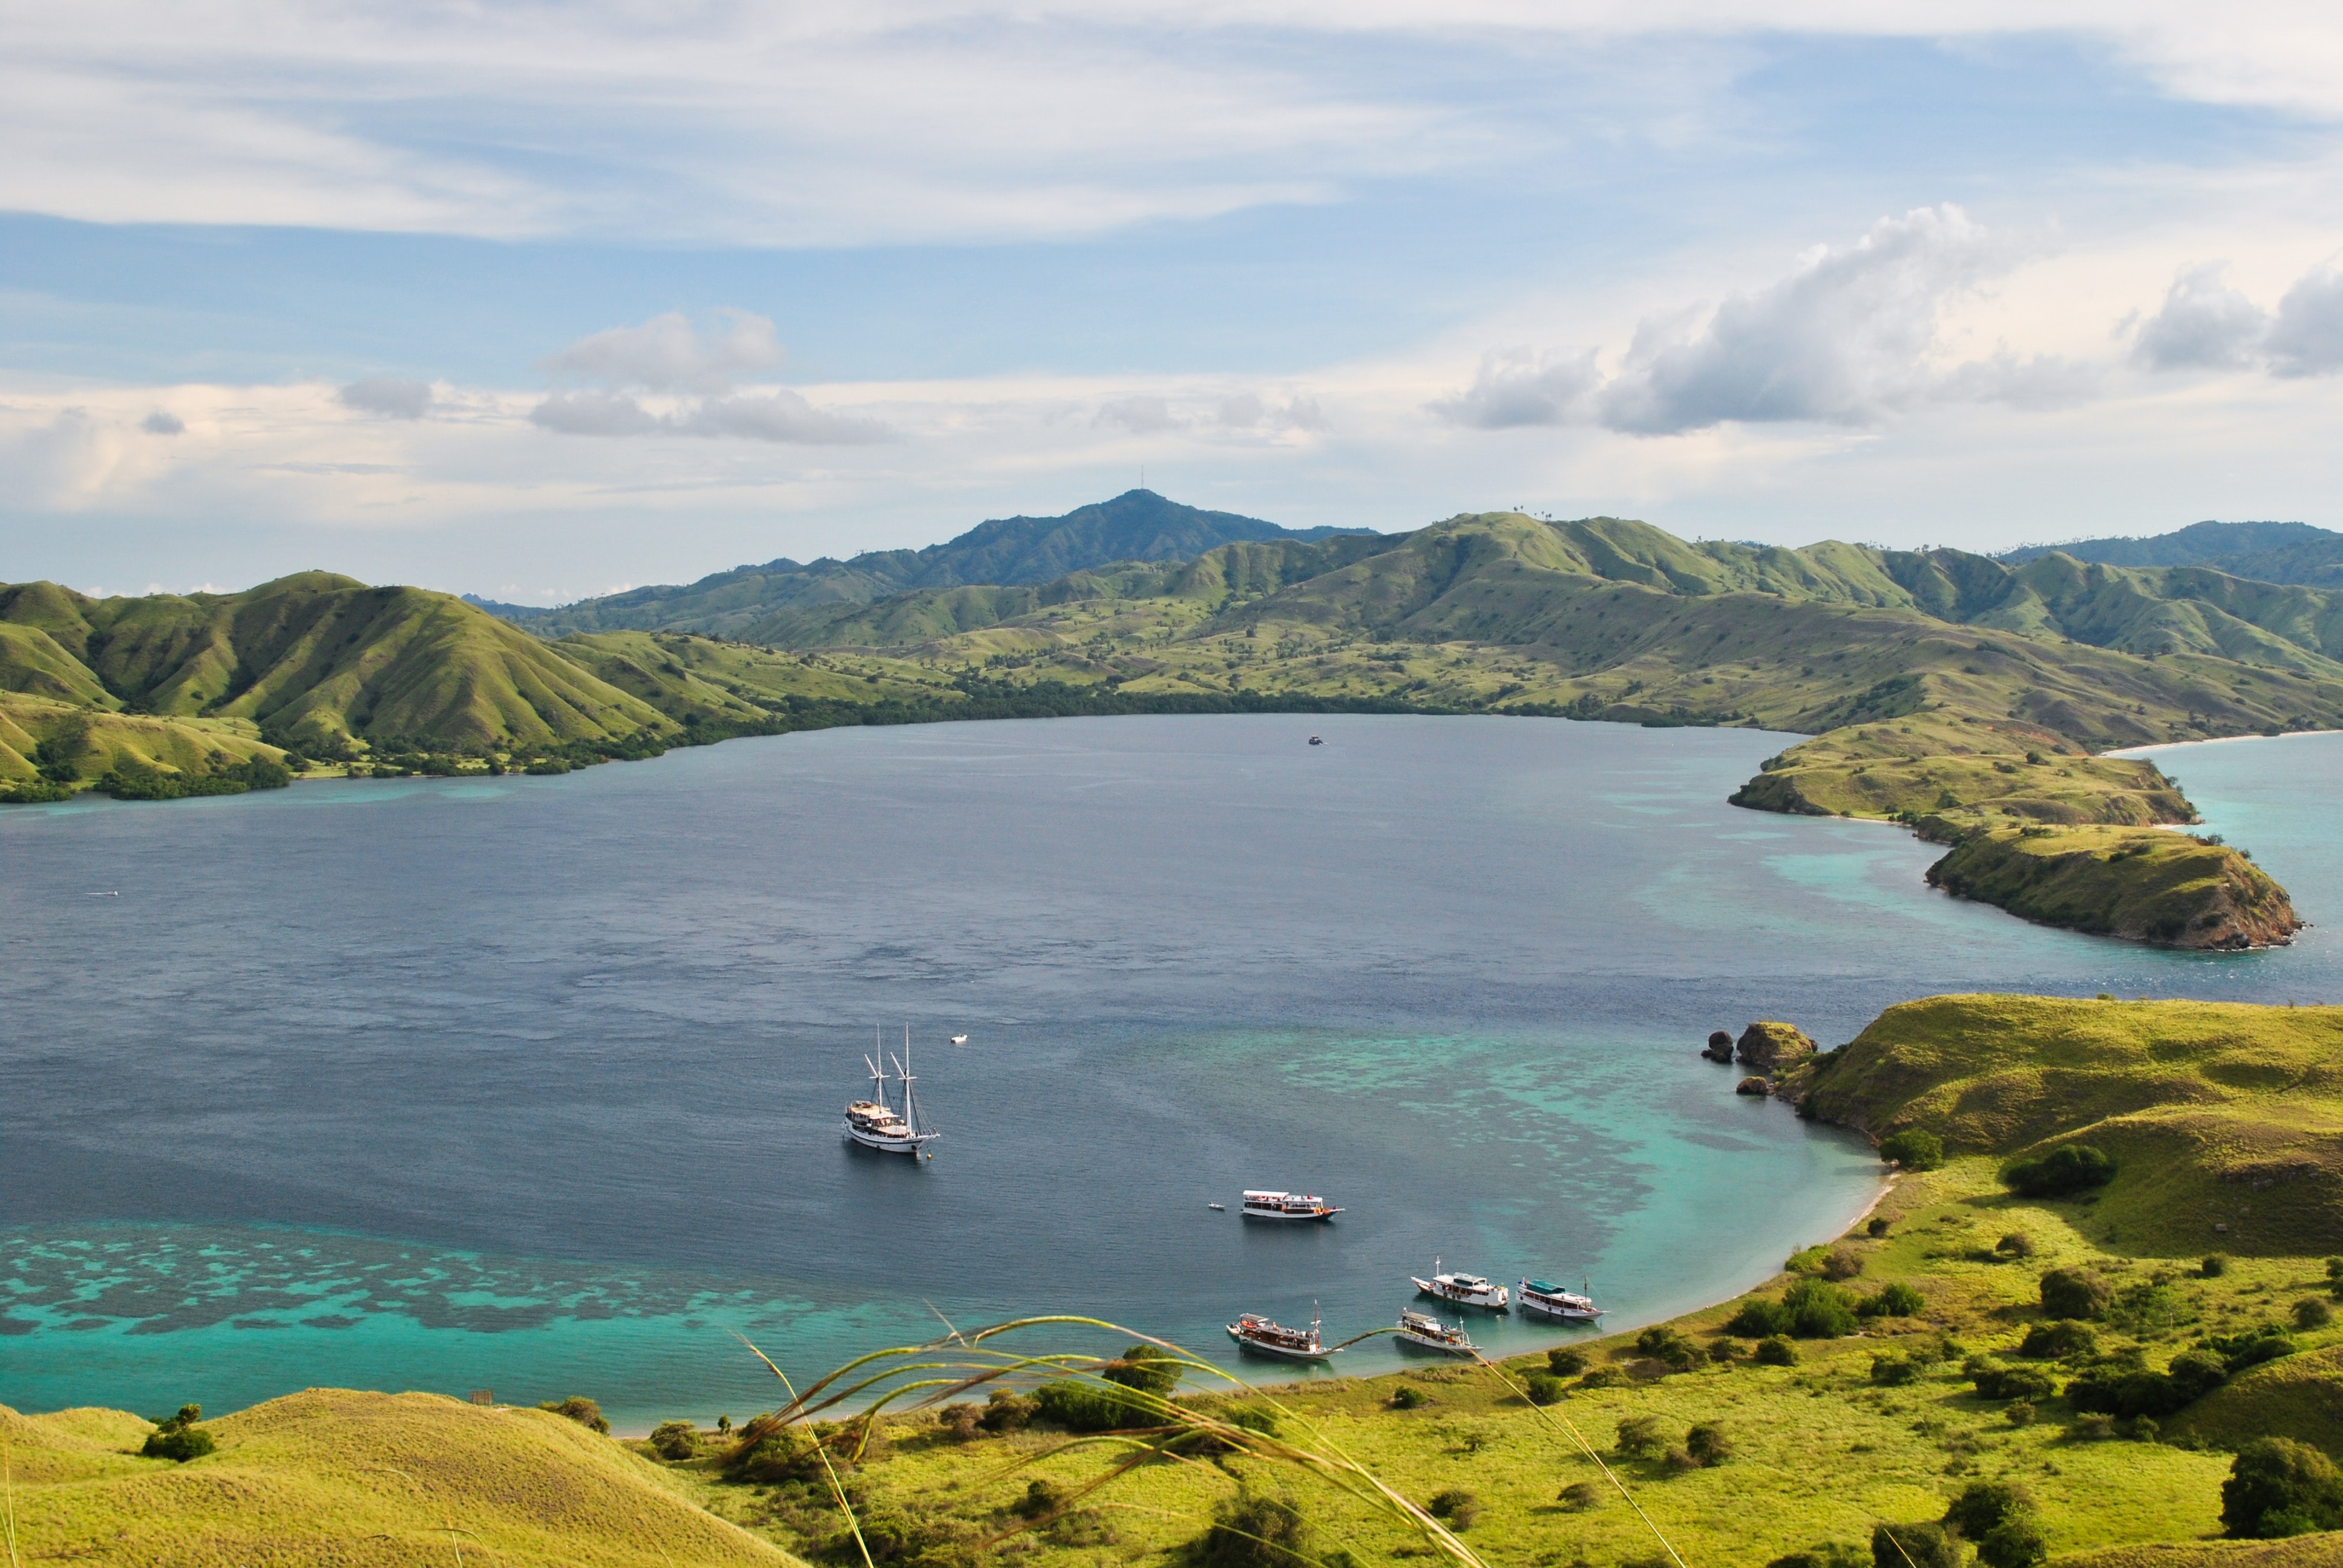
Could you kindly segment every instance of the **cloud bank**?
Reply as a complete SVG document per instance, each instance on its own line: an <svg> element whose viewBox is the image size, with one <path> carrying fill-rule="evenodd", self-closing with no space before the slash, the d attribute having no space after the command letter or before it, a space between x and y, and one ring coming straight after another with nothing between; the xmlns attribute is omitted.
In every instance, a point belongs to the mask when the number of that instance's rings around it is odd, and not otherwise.
<svg viewBox="0 0 2343 1568"><path fill-rule="evenodd" d="M2157 371L2263 369L2282 379L2323 376L2343 371L2343 275L2331 266L2315 266L2288 289L2272 313L2225 282L2226 264L2216 262L2186 266L2178 271L2159 309L2137 327L2133 356L2143 366Z"/></svg>
<svg viewBox="0 0 2343 1568"><path fill-rule="evenodd" d="M568 435L610 437L657 435L743 438L784 444L863 445L895 440L897 433L880 421L819 409L799 394L785 388L761 394L741 394L735 389L744 377L779 367L785 353L770 318L728 307L713 312L714 326L703 332L681 313L667 313L633 327L610 328L591 335L540 360L539 367L558 380L602 384L547 396L530 413L530 421L544 429ZM654 413L638 393L682 394L669 409Z"/></svg>

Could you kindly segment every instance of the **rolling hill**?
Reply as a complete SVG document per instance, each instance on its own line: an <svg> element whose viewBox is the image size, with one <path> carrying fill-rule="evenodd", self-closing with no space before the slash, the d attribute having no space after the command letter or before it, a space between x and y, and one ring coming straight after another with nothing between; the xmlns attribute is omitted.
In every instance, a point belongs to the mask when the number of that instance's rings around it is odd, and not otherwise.
<svg viewBox="0 0 2343 1568"><path fill-rule="evenodd" d="M2090 538L2052 546L2028 546L1995 558L2007 564L2022 564L2058 551L2079 560L2127 567L2204 566L2233 576L2285 584L2343 588L2343 535L2299 522L2224 523L2207 521L2157 537Z"/></svg>
<svg viewBox="0 0 2343 1568"><path fill-rule="evenodd" d="M643 588L549 609L473 598L468 601L548 638L581 631L669 629L770 640L752 628L779 612L794 608L861 603L910 590L1040 585L1119 562L1183 562L1219 546L1242 540L1312 540L1344 531L1328 528L1292 531L1257 518L1183 506L1147 489L1136 489L1059 517L1016 517L988 521L949 541L920 550L864 552L845 562L826 558L805 565L785 558L712 575L689 585Z"/></svg>

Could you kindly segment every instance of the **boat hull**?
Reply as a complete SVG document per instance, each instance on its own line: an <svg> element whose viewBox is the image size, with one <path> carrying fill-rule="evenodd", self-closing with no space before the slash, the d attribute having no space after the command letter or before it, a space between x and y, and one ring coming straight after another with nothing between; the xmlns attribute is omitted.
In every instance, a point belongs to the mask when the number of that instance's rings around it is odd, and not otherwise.
<svg viewBox="0 0 2343 1568"><path fill-rule="evenodd" d="M933 1133L901 1136L888 1136L869 1131L849 1121L844 1124L845 1134L856 1144L881 1152L916 1154L920 1152L923 1144L940 1135Z"/></svg>
<svg viewBox="0 0 2343 1568"><path fill-rule="evenodd" d="M1402 1331L1394 1335L1396 1342L1403 1345L1446 1355L1460 1356L1473 1356L1478 1354L1478 1347L1469 1344L1460 1345L1419 1336Z"/></svg>
<svg viewBox="0 0 2343 1568"><path fill-rule="evenodd" d="M1339 1351L1340 1347L1310 1349L1287 1348L1249 1338L1232 1326L1227 1331L1243 1352L1297 1362L1323 1361Z"/></svg>
<svg viewBox="0 0 2343 1568"><path fill-rule="evenodd" d="M1288 1212L1245 1208L1242 1211L1242 1216L1247 1219L1278 1221L1304 1222L1330 1222L1339 1211L1331 1210L1314 1212Z"/></svg>
<svg viewBox="0 0 2343 1568"><path fill-rule="evenodd" d="M1520 1283L1518 1300L1522 1311L1558 1322L1594 1323L1604 1315L1604 1311L1584 1298L1568 1299L1558 1294L1549 1295L1534 1291L1527 1280Z"/></svg>
<svg viewBox="0 0 2343 1568"><path fill-rule="evenodd" d="M1498 1287L1486 1296L1452 1292L1442 1288L1433 1282L1411 1277L1419 1293L1450 1304L1503 1314L1509 1311L1506 1293L1503 1287Z"/></svg>

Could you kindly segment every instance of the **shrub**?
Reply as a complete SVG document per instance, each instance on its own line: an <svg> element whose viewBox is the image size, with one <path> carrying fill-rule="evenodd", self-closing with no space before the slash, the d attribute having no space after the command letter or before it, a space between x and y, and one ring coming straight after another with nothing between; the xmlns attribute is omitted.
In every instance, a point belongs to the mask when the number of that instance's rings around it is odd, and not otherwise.
<svg viewBox="0 0 2343 1568"><path fill-rule="evenodd" d="M1795 1282L1785 1293L1781 1306L1786 1317L1786 1331L1794 1338L1815 1339L1843 1337L1855 1332L1858 1326L1850 1294L1837 1285L1810 1278Z"/></svg>
<svg viewBox="0 0 2343 1568"><path fill-rule="evenodd" d="M695 1456L698 1449L698 1431L690 1422L670 1421L656 1425L649 1436L649 1444L661 1458L673 1462L688 1460Z"/></svg>
<svg viewBox="0 0 2343 1568"><path fill-rule="evenodd" d="M1786 1331L1786 1317L1777 1302L1754 1298L1742 1303L1725 1325L1727 1333L1761 1339L1780 1334Z"/></svg>
<svg viewBox="0 0 2343 1568"><path fill-rule="evenodd" d="M1229 1424L1264 1436L1276 1436L1280 1430L1280 1424L1272 1412L1258 1408L1245 1407L1229 1412L1226 1418Z"/></svg>
<svg viewBox="0 0 2343 1568"><path fill-rule="evenodd" d="M2021 1195L2036 1198L2066 1196L2107 1184L2117 1173L2115 1162L2100 1150L2083 1144L2064 1144L2034 1160L2013 1162L2001 1172L2004 1183Z"/></svg>
<svg viewBox="0 0 2343 1568"><path fill-rule="evenodd" d="M1692 1371L1699 1362L1700 1352L1694 1343L1677 1331L1658 1325L1643 1330L1636 1342L1636 1349L1640 1354L1659 1362L1670 1371L1679 1372Z"/></svg>
<svg viewBox="0 0 2343 1568"><path fill-rule="evenodd" d="M1193 1543L1190 1559L1200 1568L1292 1568L1314 1557L1310 1526L1288 1499L1270 1497L1241 1486L1239 1493L1215 1505L1212 1524Z"/></svg>
<svg viewBox="0 0 2343 1568"><path fill-rule="evenodd" d="M1865 1265L1863 1259L1850 1249L1841 1247L1833 1249L1823 1258L1822 1271L1826 1280L1840 1282L1856 1277L1863 1272Z"/></svg>
<svg viewBox="0 0 2343 1568"><path fill-rule="evenodd" d="M1532 1404L1542 1406L1552 1405L1564 1397L1567 1385L1563 1378L1548 1373L1532 1373L1524 1382L1526 1395Z"/></svg>
<svg viewBox="0 0 2343 1568"><path fill-rule="evenodd" d="M140 1452L146 1456L165 1458L182 1463L212 1453L216 1446L212 1435L197 1427L202 1413L200 1404L183 1405L174 1415L156 1421L156 1430L146 1437Z"/></svg>
<svg viewBox="0 0 2343 1568"><path fill-rule="evenodd" d="M1789 1339L1778 1334L1774 1334L1761 1340L1755 1347L1755 1360L1761 1364L1782 1366L1796 1365L1798 1359L1796 1350Z"/></svg>
<svg viewBox="0 0 2343 1568"><path fill-rule="evenodd" d="M1435 1494L1426 1505L1426 1512L1443 1522L1453 1531L1460 1533L1469 1529L1478 1515L1480 1505L1475 1494L1467 1490L1449 1489Z"/></svg>
<svg viewBox="0 0 2343 1568"><path fill-rule="evenodd" d="M1618 1366L1604 1365L1592 1368L1579 1379L1580 1386L1590 1389L1610 1388L1621 1385L1627 1381L1626 1375Z"/></svg>
<svg viewBox="0 0 2343 1568"><path fill-rule="evenodd" d="M1926 1301L1919 1292L1908 1284L1898 1282L1888 1284L1875 1295L1863 1300L1857 1303L1855 1310L1859 1317L1891 1317L1906 1318L1918 1315L1925 1310Z"/></svg>
<svg viewBox="0 0 2343 1568"><path fill-rule="evenodd" d="M802 1425L773 1427L750 1441L746 1437L722 1462L725 1473L733 1480L760 1484L772 1484L809 1478L820 1473L815 1439ZM749 1432L756 1433L758 1423L751 1422Z"/></svg>
<svg viewBox="0 0 2343 1568"><path fill-rule="evenodd" d="M1894 1386L1910 1383L1918 1378L1920 1368L1906 1356L1892 1352L1872 1356L1869 1376L1875 1385Z"/></svg>
<svg viewBox="0 0 2343 1568"><path fill-rule="evenodd" d="M1933 1522L1895 1525L1883 1523L1875 1527L1871 1544L1875 1568L1961 1568L1958 1539Z"/></svg>
<svg viewBox="0 0 2343 1568"><path fill-rule="evenodd" d="M2307 1444L2281 1437L2263 1437L2249 1442L2238 1451L2222 1491L2222 1520L2227 1533L2233 1537L2261 1538L2307 1533L2301 1525L2321 1530L2343 1526L2343 1477L2322 1452Z"/></svg>
<svg viewBox="0 0 2343 1568"><path fill-rule="evenodd" d="M1842 1543L1825 1543L1809 1549L1792 1552L1771 1560L1765 1568L1865 1568L1871 1560L1868 1553L1859 1547Z"/></svg>
<svg viewBox="0 0 2343 1568"><path fill-rule="evenodd" d="M2010 1403L2004 1413L2011 1426L2022 1428L2033 1424L2037 1415L2037 1408L2032 1401L2020 1399Z"/></svg>
<svg viewBox="0 0 2343 1568"><path fill-rule="evenodd" d="M2098 1348L2097 1334L2087 1324L2069 1318L2031 1327L2017 1350L2019 1355L2036 1359L2062 1359L2096 1354Z"/></svg>
<svg viewBox="0 0 2343 1568"><path fill-rule="evenodd" d="M1038 1520L1060 1512L1065 1502L1064 1493L1047 1479L1030 1480L1025 1494L1009 1505L1011 1512L1026 1520Z"/></svg>
<svg viewBox="0 0 2343 1568"><path fill-rule="evenodd" d="M1996 1244L1996 1252L2016 1260L2032 1256L2036 1250L2030 1237L2024 1232L2015 1231L2004 1234Z"/></svg>
<svg viewBox="0 0 2343 1568"><path fill-rule="evenodd" d="M2043 1311L2055 1319L2087 1319L2100 1316L2113 1295L2106 1281L2087 1270L2054 1269L2043 1274L2038 1289Z"/></svg>
<svg viewBox="0 0 2343 1568"><path fill-rule="evenodd" d="M1622 1454L1637 1457L1648 1457L1662 1452L1666 1445L1656 1418L1646 1416L1633 1416L1621 1420L1616 1428L1616 1449Z"/></svg>
<svg viewBox="0 0 2343 1568"><path fill-rule="evenodd" d="M1913 1171L1936 1170L1942 1163L1944 1155L1941 1141L1934 1134L1920 1129L1910 1129L1893 1134L1881 1141L1877 1149L1881 1159Z"/></svg>
<svg viewBox="0 0 2343 1568"><path fill-rule="evenodd" d="M1986 1568L2036 1568L2048 1560L2048 1544L2036 1522L2029 1516L2008 1518L1978 1539L1978 1561Z"/></svg>
<svg viewBox="0 0 2343 1568"><path fill-rule="evenodd" d="M610 1423L601 1415L597 1401L581 1396L570 1396L560 1401L540 1403L539 1409L576 1422L599 1433L608 1434Z"/></svg>
<svg viewBox="0 0 2343 1568"><path fill-rule="evenodd" d="M2088 1413L2078 1416L2069 1430L2069 1436L2076 1441L2104 1441L2114 1436L2114 1418L2107 1413Z"/></svg>
<svg viewBox="0 0 2343 1568"><path fill-rule="evenodd" d="M944 1406L938 1413L939 1423L954 1441L962 1442L972 1441L980 1430L983 1412L975 1404L957 1402Z"/></svg>
<svg viewBox="0 0 2343 1568"><path fill-rule="evenodd" d="M996 1433L1006 1433L1021 1430L1029 1424L1036 1412L1036 1401L1007 1391L995 1391L990 1396L979 1424L985 1430Z"/></svg>
<svg viewBox="0 0 2343 1568"><path fill-rule="evenodd" d="M2297 1347L2286 1330L2275 1324L2266 1324L2253 1331L2237 1335L2211 1337L2205 1342L2206 1347L2220 1359L2227 1371L2233 1375L2252 1366L2292 1353Z"/></svg>
<svg viewBox="0 0 2343 1568"><path fill-rule="evenodd" d="M1584 1351L1574 1347L1562 1346L1549 1349L1546 1354L1547 1369L1553 1375L1565 1378L1577 1375L1584 1370L1588 1363L1588 1358Z"/></svg>
<svg viewBox="0 0 2343 1568"><path fill-rule="evenodd" d="M1662 1462L1666 1471L1673 1474L1679 1474L1701 1468L1700 1462L1683 1448L1669 1448L1662 1457Z"/></svg>
<svg viewBox="0 0 2343 1568"><path fill-rule="evenodd" d="M2292 1310L2292 1317L2298 1329L2308 1332L2325 1327L2332 1322L2335 1314L2326 1301L2314 1297L2308 1297L2297 1302Z"/></svg>
<svg viewBox="0 0 2343 1568"><path fill-rule="evenodd" d="M1090 1432L1157 1424L1161 1416L1147 1402L1123 1392L1121 1387L1101 1388L1072 1378L1043 1383L1033 1392L1034 1416L1077 1432Z"/></svg>
<svg viewBox="0 0 2343 1568"><path fill-rule="evenodd" d="M1967 1483L1948 1506L1943 1521L1969 1540L1979 1540L2006 1520L2032 1513L2035 1504L2032 1496L2022 1485L2007 1481L1979 1481Z"/></svg>
<svg viewBox="0 0 2343 1568"><path fill-rule="evenodd" d="M1557 1500L1566 1510L1575 1513L1589 1512L1600 1506L1602 1500L1602 1491L1594 1482L1580 1481L1563 1487Z"/></svg>
<svg viewBox="0 0 2343 1568"><path fill-rule="evenodd" d="M2230 1261L2227 1255L2219 1252L2213 1252L2206 1255L2200 1261L2199 1273L2204 1278L2217 1278L2224 1276L2228 1271Z"/></svg>
<svg viewBox="0 0 2343 1568"><path fill-rule="evenodd" d="M1882 1237L1887 1234L1890 1229L1890 1221L1882 1217L1874 1217L1867 1221L1865 1228L1866 1235L1875 1238Z"/></svg>
<svg viewBox="0 0 2343 1568"><path fill-rule="evenodd" d="M1730 1338L1719 1338L1712 1342L1706 1353L1711 1362L1721 1364L1729 1364L1736 1359L1740 1353L1739 1345Z"/></svg>
<svg viewBox="0 0 2343 1568"><path fill-rule="evenodd" d="M1687 1434L1684 1450L1701 1466L1713 1467L1725 1463L1733 1455L1734 1446L1722 1424L1713 1422L1693 1423Z"/></svg>
<svg viewBox="0 0 2343 1568"><path fill-rule="evenodd" d="M2006 1368L1995 1363L1972 1362L1967 1370L1979 1397L1991 1401L2044 1401L2053 1397L2056 1388L2050 1377L2039 1370L2026 1367Z"/></svg>
<svg viewBox="0 0 2343 1568"><path fill-rule="evenodd" d="M1428 1402L1429 1396L1420 1389L1405 1383L1401 1383L1395 1387L1390 1397L1389 1403L1393 1409L1411 1410L1420 1407Z"/></svg>

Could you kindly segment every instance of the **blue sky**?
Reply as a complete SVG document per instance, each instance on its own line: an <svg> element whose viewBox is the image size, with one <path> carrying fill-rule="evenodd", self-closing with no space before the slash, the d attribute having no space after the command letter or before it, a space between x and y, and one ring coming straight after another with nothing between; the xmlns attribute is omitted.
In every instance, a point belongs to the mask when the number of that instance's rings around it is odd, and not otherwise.
<svg viewBox="0 0 2343 1568"><path fill-rule="evenodd" d="M0 575L117 592L237 586L307 566L543 603L768 558L932 543L993 515L1056 512L1133 485L1283 521L1403 528L1493 506L1639 516L1688 535L2000 546L2092 533L2159 531L2206 517L2292 517L2334 527L2343 317L2337 120L2343 117L2343 29L2313 7L2205 18L2182 6L1284 5L1031 9L943 3L792 10L586 4L417 6L387 18L326 5L99 5L10 22L0 96Z"/></svg>

